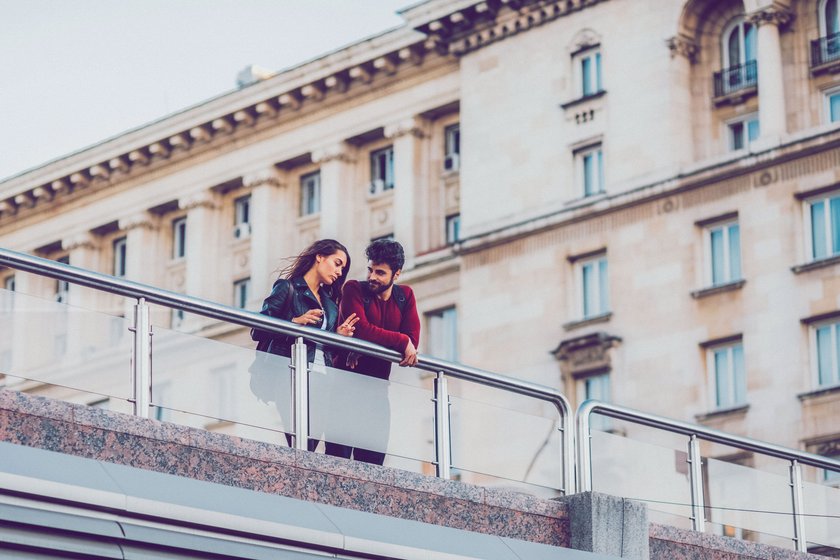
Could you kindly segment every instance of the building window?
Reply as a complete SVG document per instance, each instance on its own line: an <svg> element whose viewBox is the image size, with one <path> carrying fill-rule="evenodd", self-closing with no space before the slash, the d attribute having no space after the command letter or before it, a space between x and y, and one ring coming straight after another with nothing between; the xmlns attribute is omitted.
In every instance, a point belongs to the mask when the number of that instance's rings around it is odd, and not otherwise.
<svg viewBox="0 0 840 560"><path fill-rule="evenodd" d="M599 374L582 377L577 380L577 390L579 402L587 400L596 400L607 403L611 402L610 379L610 373L601 373ZM591 415L590 424L591 429L603 431L608 431L612 425L609 417L597 414Z"/></svg>
<svg viewBox="0 0 840 560"><path fill-rule="evenodd" d="M577 152L575 154L576 164L580 185L581 192L583 197L593 196L604 192L604 167L603 154L601 145L597 145Z"/></svg>
<svg viewBox="0 0 840 560"><path fill-rule="evenodd" d="M707 361L711 382L713 404L716 410L729 409L746 404L746 378L744 366L743 344L739 341L731 344L711 347L707 350Z"/></svg>
<svg viewBox="0 0 840 560"><path fill-rule="evenodd" d="M394 157L392 145L385 148L371 152L370 157L371 175L370 194L375 195L394 188L394 164L393 159Z"/></svg>
<svg viewBox="0 0 840 560"><path fill-rule="evenodd" d="M3 283L4 289L8 291L15 291L15 277L16 276L12 275L5 278L4 277Z"/></svg>
<svg viewBox="0 0 840 560"><path fill-rule="evenodd" d="M249 300L250 290L250 278L247 278L234 282L234 307L243 309L246 307Z"/></svg>
<svg viewBox="0 0 840 560"><path fill-rule="evenodd" d="M306 216L316 214L320 212L320 171L318 171L301 176L300 181L300 216Z"/></svg>
<svg viewBox="0 0 840 560"><path fill-rule="evenodd" d="M444 143L444 169L447 171L458 171L460 168L460 124L455 124L445 128L444 133L445 142Z"/></svg>
<svg viewBox="0 0 840 560"><path fill-rule="evenodd" d="M596 257L583 260L575 263L577 270L577 279L579 287L578 293L580 293L579 308L582 319L587 319L607 314L609 310L607 256L603 254Z"/></svg>
<svg viewBox="0 0 840 560"><path fill-rule="evenodd" d="M172 329L177 329L181 327L184 321L185 317L185 312L180 309L170 309L171 316L170 317L170 325Z"/></svg>
<svg viewBox="0 0 840 560"><path fill-rule="evenodd" d="M460 214L446 216L446 242L448 245L452 245L460 240Z"/></svg>
<svg viewBox="0 0 840 560"><path fill-rule="evenodd" d="M455 306L427 313L426 314L426 322L428 330L428 353L434 357L453 362L458 361L457 332L457 314Z"/></svg>
<svg viewBox="0 0 840 560"><path fill-rule="evenodd" d="M67 303L69 298L69 282L62 280L57 280L55 298L58 303ZM70 262L69 256L63 256L55 260L58 262L64 264L69 264Z"/></svg>
<svg viewBox="0 0 840 560"><path fill-rule="evenodd" d="M574 56L574 62L578 77L579 91L580 97L588 97L599 93L603 91L602 82L602 76L601 53L599 48L590 48Z"/></svg>
<svg viewBox="0 0 840 560"><path fill-rule="evenodd" d="M835 89L827 92L825 96L826 104L826 115L828 122L834 123L835 122L840 122L840 90ZM838 37L838 50L840 50L840 37Z"/></svg>
<svg viewBox="0 0 840 560"><path fill-rule="evenodd" d="M174 219L172 223L173 247L173 258L176 259L184 258L186 255L186 240L187 218L185 217Z"/></svg>
<svg viewBox="0 0 840 560"><path fill-rule="evenodd" d="M840 254L840 192L835 192L828 195L809 200L807 204L807 218L810 228L810 236L808 236L810 245L809 251L812 261Z"/></svg>
<svg viewBox="0 0 840 560"><path fill-rule="evenodd" d="M371 238L370 241L372 243L376 241L385 240L394 240L395 238L394 234L392 233L388 233L390 234L387 234Z"/></svg>
<svg viewBox="0 0 840 560"><path fill-rule="evenodd" d="M760 134L758 115L753 113L728 122L727 127L728 147L731 152L748 148L752 142L756 140Z"/></svg>
<svg viewBox="0 0 840 560"><path fill-rule="evenodd" d="M820 29L822 37L831 37L840 33L840 0L821 0L820 13ZM834 45L834 50L835 54L840 54L840 43Z"/></svg>
<svg viewBox="0 0 840 560"><path fill-rule="evenodd" d="M234 200L234 226L233 235L236 239L249 237L251 232L250 217L250 208L251 196L244 196Z"/></svg>
<svg viewBox="0 0 840 560"><path fill-rule="evenodd" d="M821 324L813 326L813 334L816 357L816 383L818 388L832 387L840 384L840 361L838 357L840 353L840 321L835 320L834 322Z"/></svg>
<svg viewBox="0 0 840 560"><path fill-rule="evenodd" d="M707 281L710 286L717 286L737 281L742 278L741 269L739 224L736 220L709 226L705 230L705 236L707 271Z"/></svg>
<svg viewBox="0 0 840 560"><path fill-rule="evenodd" d="M120 278L124 278L126 275L126 259L127 243L126 236L113 240L113 275Z"/></svg>

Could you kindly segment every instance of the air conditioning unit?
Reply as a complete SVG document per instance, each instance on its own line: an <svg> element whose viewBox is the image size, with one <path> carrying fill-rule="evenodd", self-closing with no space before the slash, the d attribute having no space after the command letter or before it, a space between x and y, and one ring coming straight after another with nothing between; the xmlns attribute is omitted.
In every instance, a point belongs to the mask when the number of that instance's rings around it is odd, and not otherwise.
<svg viewBox="0 0 840 560"><path fill-rule="evenodd" d="M239 239L249 237L251 233L251 227L250 223L242 223L235 226L233 232L234 238Z"/></svg>
<svg viewBox="0 0 840 560"><path fill-rule="evenodd" d="M385 182L381 179L374 179L370 184L370 194L373 195L384 191L385 187Z"/></svg>
<svg viewBox="0 0 840 560"><path fill-rule="evenodd" d="M447 171L458 171L460 167L460 158L459 154L452 154L446 156L444 160L444 169Z"/></svg>

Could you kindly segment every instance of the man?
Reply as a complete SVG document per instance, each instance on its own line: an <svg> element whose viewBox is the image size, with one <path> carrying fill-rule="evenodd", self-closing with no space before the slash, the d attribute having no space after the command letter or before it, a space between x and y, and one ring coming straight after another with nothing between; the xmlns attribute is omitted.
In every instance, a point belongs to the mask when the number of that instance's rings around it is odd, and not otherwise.
<svg viewBox="0 0 840 560"><path fill-rule="evenodd" d="M355 325L355 337L395 350L403 355L400 366L414 366L417 361L417 347L419 343L420 324L413 292L409 287L395 284L401 272L405 259L402 246L396 241L384 239L372 242L367 248L368 270L366 283L348 279L344 286L340 306L340 321L354 313L359 320ZM359 430L369 437L372 431L378 433L371 439L376 440L378 449L385 450L390 422L390 411L387 399L387 385L383 382L362 384L372 388L364 398L364 415L368 418L370 426ZM384 380L389 380L391 365L389 361L351 353L347 358L347 366L360 374ZM349 459L351 450L355 459L381 465L384 461L385 453L358 448L348 448L343 455Z"/></svg>

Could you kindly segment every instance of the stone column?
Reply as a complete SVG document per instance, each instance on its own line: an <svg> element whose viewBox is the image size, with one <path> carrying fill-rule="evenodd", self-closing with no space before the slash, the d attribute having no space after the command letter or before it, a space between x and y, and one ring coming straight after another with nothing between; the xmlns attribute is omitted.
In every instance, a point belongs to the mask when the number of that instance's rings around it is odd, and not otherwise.
<svg viewBox="0 0 840 560"><path fill-rule="evenodd" d="M100 240L90 232L85 232L62 240L62 249L68 252L69 264L76 267L97 271L100 263ZM81 307L88 310L95 310L100 293L91 288L84 287L70 283L68 302L74 306Z"/></svg>
<svg viewBox="0 0 840 560"><path fill-rule="evenodd" d="M251 222L250 257L251 301L261 301L267 295L276 276L275 272L280 264L280 259L293 253L292 244L295 212L292 197L289 196L289 189L285 187L282 176L272 167L243 175L243 184L251 189L251 199L250 216Z"/></svg>
<svg viewBox="0 0 840 560"><path fill-rule="evenodd" d="M58 329L57 336L66 336L66 351L68 356L84 356L88 349L104 346L108 339L110 322L106 314L96 315L97 305L104 295L96 290L70 283L68 291L68 314L66 320L59 318L58 323L63 323ZM88 231L62 240L62 248L68 252L70 265L77 267L97 271L100 263L100 239Z"/></svg>
<svg viewBox="0 0 840 560"><path fill-rule="evenodd" d="M428 137L424 121L418 118L410 118L384 128L386 137L393 140L394 156L394 201L393 218L395 239L403 245L406 257L406 269L412 269L418 246L418 234L428 229L428 210L424 197L418 196L427 178L426 174L428 151L425 141Z"/></svg>
<svg viewBox="0 0 840 560"><path fill-rule="evenodd" d="M227 235L230 229L222 226L220 207L216 195L211 191L204 191L179 199L179 208L187 210L186 233L186 263L184 292L188 295L218 302L222 301L221 290L227 287L228 282L221 280L230 277L219 270L219 250L222 232ZM182 326L183 330L194 331L209 323L211 320L186 312Z"/></svg>
<svg viewBox="0 0 840 560"><path fill-rule="evenodd" d="M746 19L757 27L757 56L759 107L760 144L774 145L787 132L784 83L780 37L780 28L791 22L793 18L792 10L773 3L750 13Z"/></svg>
<svg viewBox="0 0 840 560"><path fill-rule="evenodd" d="M692 93L691 80L692 66L695 62L698 51L698 47L694 40L683 35L677 35L667 40L667 45L671 54L670 70L671 82L671 92L668 105L670 129L668 135L667 144L672 151L673 162L680 167L691 163L694 159L693 140L692 132L695 127L686 125L686 121L692 119Z"/></svg>
<svg viewBox="0 0 840 560"><path fill-rule="evenodd" d="M162 286L163 282L161 253L160 220L156 215L144 211L118 220L118 228L126 233L126 279L153 286ZM124 316L131 321L133 315L133 307L136 301L129 298L124 298Z"/></svg>
<svg viewBox="0 0 840 560"><path fill-rule="evenodd" d="M335 239L349 247L353 236L353 223L352 200L354 181L354 166L356 159L351 147L345 141L316 150L312 152L312 161L320 165L320 191L321 195L320 218L320 237Z"/></svg>

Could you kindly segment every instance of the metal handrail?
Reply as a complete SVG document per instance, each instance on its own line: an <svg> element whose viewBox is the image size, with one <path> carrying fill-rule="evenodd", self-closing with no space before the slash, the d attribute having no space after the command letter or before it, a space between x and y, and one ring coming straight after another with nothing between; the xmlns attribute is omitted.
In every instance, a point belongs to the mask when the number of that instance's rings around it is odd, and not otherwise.
<svg viewBox="0 0 840 560"><path fill-rule="evenodd" d="M801 551L806 551L806 540L803 533L804 518L802 514L802 487L800 465L806 465L840 472L840 461L803 451L793 449L751 438L727 433L711 428L644 412L614 404L591 400L585 400L576 411L577 432L576 436L578 477L577 492L592 491L591 461L592 453L590 416L594 413L690 437L689 452L693 525L696 530L703 531L703 479L700 469L700 456L696 441L697 438L784 460L790 461L790 475L796 548Z"/></svg>
<svg viewBox="0 0 840 560"><path fill-rule="evenodd" d="M399 363L403 357L400 353L369 342L299 325L250 311L234 308L204 299L186 295L58 262L5 248L0 248L0 265L139 300L243 326L314 341L329 346ZM418 355L417 368L437 374L441 372L449 376L548 402L554 405L560 416L560 429L563 433L563 493L570 494L574 487L574 415L569 401L561 392L549 387L425 355Z"/></svg>

